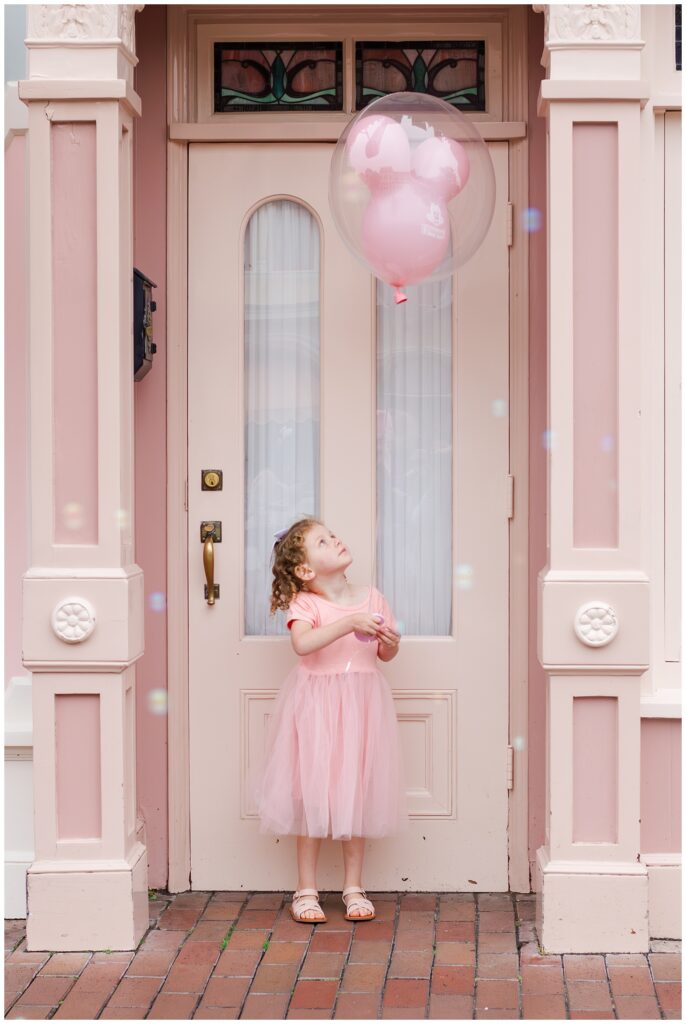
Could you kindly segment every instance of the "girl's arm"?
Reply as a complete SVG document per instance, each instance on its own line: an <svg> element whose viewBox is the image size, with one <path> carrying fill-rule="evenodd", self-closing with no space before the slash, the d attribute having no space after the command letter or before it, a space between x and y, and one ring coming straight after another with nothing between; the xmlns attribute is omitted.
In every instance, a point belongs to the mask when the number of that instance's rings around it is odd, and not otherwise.
<svg viewBox="0 0 686 1024"><path fill-rule="evenodd" d="M398 652L401 635L397 628L397 623L394 615L385 597L380 594L381 602L381 609L385 619L384 623L380 628L378 634L377 655L380 660L384 662L388 662L392 660Z"/></svg>
<svg viewBox="0 0 686 1024"><path fill-rule="evenodd" d="M360 631L372 636L378 635L379 627L373 617L364 613L355 613L343 617L325 626L315 627L303 619L294 619L290 626L292 648L299 655L306 655L317 651L354 630Z"/></svg>
<svg viewBox="0 0 686 1024"><path fill-rule="evenodd" d="M385 662L389 662L397 655L399 648L399 642L392 645L379 641L377 648L377 655L379 659Z"/></svg>

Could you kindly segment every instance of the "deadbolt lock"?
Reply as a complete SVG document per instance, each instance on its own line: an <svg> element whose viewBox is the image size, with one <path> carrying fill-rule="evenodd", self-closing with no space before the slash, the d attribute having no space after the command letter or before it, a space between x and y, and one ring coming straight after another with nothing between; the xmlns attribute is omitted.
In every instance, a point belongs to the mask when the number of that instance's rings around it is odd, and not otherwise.
<svg viewBox="0 0 686 1024"><path fill-rule="evenodd" d="M223 470L208 469L201 471L201 484L202 490L222 490L223 482Z"/></svg>

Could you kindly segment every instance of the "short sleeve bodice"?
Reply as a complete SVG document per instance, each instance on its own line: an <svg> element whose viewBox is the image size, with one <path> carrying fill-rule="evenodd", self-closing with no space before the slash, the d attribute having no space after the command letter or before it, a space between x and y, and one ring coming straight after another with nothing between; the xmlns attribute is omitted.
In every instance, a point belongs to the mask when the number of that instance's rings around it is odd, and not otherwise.
<svg viewBox="0 0 686 1024"><path fill-rule="evenodd" d="M286 617L286 623L289 629L294 619L306 620L314 628L327 625L339 619L357 612L381 613L386 623L395 629L397 624L391 609L383 594L373 586L361 602L351 605L341 605L333 603L312 592L299 592L289 607ZM357 639L351 630L341 638L310 654L300 656L301 664L310 671L320 673L336 673L369 669L376 669L378 641L363 642Z"/></svg>

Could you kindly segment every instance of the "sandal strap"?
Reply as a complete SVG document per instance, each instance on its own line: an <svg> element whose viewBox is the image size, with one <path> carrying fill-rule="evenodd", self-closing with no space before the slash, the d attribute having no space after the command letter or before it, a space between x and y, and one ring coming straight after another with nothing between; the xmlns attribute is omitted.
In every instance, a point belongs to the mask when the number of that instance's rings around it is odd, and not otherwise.
<svg viewBox="0 0 686 1024"><path fill-rule="evenodd" d="M309 889L297 891L294 894L292 902L295 910L298 914L302 914L306 910L316 910L323 914L323 912L316 895L316 890Z"/></svg>
<svg viewBox="0 0 686 1024"><path fill-rule="evenodd" d="M356 918L369 917L374 916L374 908L372 903L366 899L358 899L352 898L346 905L346 913ZM364 914L352 913L359 910L364 911Z"/></svg>
<svg viewBox="0 0 686 1024"><path fill-rule="evenodd" d="M366 891L360 887L354 886L350 886L343 890L342 896L343 900L346 905L346 911L350 912L351 909L358 908L369 912L369 916L374 913L374 907L372 903L366 896ZM346 901L345 896L352 895L352 898ZM356 896L355 893L362 894Z"/></svg>

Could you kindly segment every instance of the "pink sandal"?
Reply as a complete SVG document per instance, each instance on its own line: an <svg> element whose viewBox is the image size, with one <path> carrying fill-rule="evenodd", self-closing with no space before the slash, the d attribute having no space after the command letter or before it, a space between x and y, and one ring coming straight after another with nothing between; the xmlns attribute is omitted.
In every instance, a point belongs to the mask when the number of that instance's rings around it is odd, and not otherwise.
<svg viewBox="0 0 686 1024"><path fill-rule="evenodd" d="M343 901L346 905L346 912L344 915L345 920L352 921L362 921L373 920L375 917L374 907L370 900L366 898L366 894L365 890L357 886L350 886L343 889L342 896ZM357 908L370 912L362 915L352 915L348 912L353 908ZM345 897L353 893L360 893L363 897L353 897L350 901L346 902Z"/></svg>
<svg viewBox="0 0 686 1024"><path fill-rule="evenodd" d="M318 900L318 890L311 888L306 888L294 892L292 902L289 906L289 910L292 917L296 922L308 924L324 923L328 920L324 915ZM310 910L320 911L318 912L324 916L314 917L303 917L302 914Z"/></svg>

